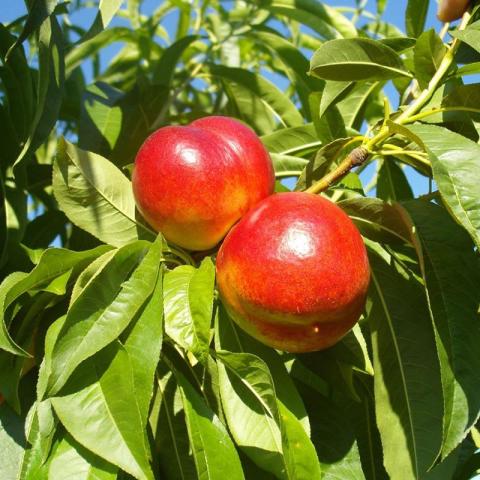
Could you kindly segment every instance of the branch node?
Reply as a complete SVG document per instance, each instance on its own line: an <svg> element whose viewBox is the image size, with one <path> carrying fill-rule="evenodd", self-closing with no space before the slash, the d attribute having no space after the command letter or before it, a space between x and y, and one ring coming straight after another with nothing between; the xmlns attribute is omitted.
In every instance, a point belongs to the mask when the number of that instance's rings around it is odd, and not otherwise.
<svg viewBox="0 0 480 480"><path fill-rule="evenodd" d="M367 159L369 155L369 151L365 148L361 146L352 150L349 156L350 158L351 163L352 167L356 167L362 165Z"/></svg>

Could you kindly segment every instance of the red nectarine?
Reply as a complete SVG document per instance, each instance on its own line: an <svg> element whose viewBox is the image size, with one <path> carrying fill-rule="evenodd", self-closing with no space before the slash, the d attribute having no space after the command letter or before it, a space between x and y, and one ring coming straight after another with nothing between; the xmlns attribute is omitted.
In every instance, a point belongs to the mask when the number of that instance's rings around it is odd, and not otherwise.
<svg viewBox="0 0 480 480"><path fill-rule="evenodd" d="M194 121L188 126L169 126L161 128L148 137L137 154L132 180L135 199L138 209L151 226L162 232L166 239L189 250L205 250L215 246L244 214L258 202L272 193L274 189L274 173L270 157L260 140L252 130L240 122L229 117L211 116Z"/></svg>
<svg viewBox="0 0 480 480"><path fill-rule="evenodd" d="M325 198L304 192L277 193L262 201L253 209L229 232L219 250L216 263L218 287L222 301L233 320L248 333L263 343L278 349L293 352L302 352L319 350L333 345L356 323L364 307L370 274L365 245L356 227L347 215L337 206Z"/></svg>

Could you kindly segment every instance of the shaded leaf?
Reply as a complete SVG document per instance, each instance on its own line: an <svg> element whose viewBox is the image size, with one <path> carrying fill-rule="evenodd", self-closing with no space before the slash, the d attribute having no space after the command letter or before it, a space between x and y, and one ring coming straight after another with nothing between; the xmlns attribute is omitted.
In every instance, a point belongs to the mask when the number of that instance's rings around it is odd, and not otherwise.
<svg viewBox="0 0 480 480"><path fill-rule="evenodd" d="M412 199L413 197L413 193L406 176L403 170L391 157L387 157L382 163L378 173L376 192L378 197L388 202L392 203L396 201Z"/></svg>
<svg viewBox="0 0 480 480"><path fill-rule="evenodd" d="M30 127L29 135L21 151L14 164L17 168L24 158L28 158L46 140L57 120L61 105L65 79L64 48L62 32L55 16L52 15L41 24L39 35L39 49L38 60L39 64L37 88L37 103L34 117ZM37 0L37 2L43 3L43 0Z"/></svg>
<svg viewBox="0 0 480 480"><path fill-rule="evenodd" d="M304 190L310 186L325 175L333 163L339 160L339 156L348 140L348 138L340 138L324 146L320 149L312 160L307 164L299 178L295 188L296 191ZM344 151L345 155L348 152Z"/></svg>
<svg viewBox="0 0 480 480"><path fill-rule="evenodd" d="M368 319L372 333L372 344L375 375L375 403L377 423L382 440L385 467L391 479L421 478L433 463L440 448L443 406L439 366L434 343L434 336L422 287L413 276L394 264L377 248L369 252L372 275L370 294L372 302L368 315Z"/></svg>
<svg viewBox="0 0 480 480"><path fill-rule="evenodd" d="M274 114L276 119L280 121L283 126L290 127L298 126L303 123L302 117L291 100L272 83L261 76L244 69L239 68L227 67L219 65L210 65L209 68L213 75L218 76L230 83L237 84L249 91L263 103L267 106L269 111Z"/></svg>
<svg viewBox="0 0 480 480"><path fill-rule="evenodd" d="M417 249L422 268L432 320L434 325L436 345L441 367L444 405L443 439L441 452L444 459L463 440L467 432L476 422L480 413L480 400L478 394L480 387L480 379L478 375L480 368L480 360L477 354L477 349L480 342L480 330L478 329L480 297L477 286L480 282L480 265L473 249L473 244L464 230L439 206L424 202L408 202L404 205L413 222Z"/></svg>

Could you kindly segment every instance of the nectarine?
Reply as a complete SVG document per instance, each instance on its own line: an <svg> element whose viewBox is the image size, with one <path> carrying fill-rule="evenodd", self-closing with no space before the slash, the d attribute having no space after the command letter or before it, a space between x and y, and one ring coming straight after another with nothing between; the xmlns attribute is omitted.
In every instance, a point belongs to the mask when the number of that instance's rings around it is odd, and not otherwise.
<svg viewBox="0 0 480 480"><path fill-rule="evenodd" d="M197 120L186 126L169 126L161 128L148 137L137 154L132 179L134 196L139 210L150 225L163 233L167 240L189 250L204 250L214 247L246 212L258 202L272 193L274 189L274 173L270 157L260 140L251 129L235 119L219 116L211 116Z"/></svg>
<svg viewBox="0 0 480 480"><path fill-rule="evenodd" d="M233 320L248 333L260 341L277 349L292 352L305 352L323 349L336 343L358 320L363 310L370 276L369 264L364 243L355 225L342 210L328 199L304 192L277 193L262 201L254 208L229 232L219 250L216 263L218 287L222 301Z"/></svg>

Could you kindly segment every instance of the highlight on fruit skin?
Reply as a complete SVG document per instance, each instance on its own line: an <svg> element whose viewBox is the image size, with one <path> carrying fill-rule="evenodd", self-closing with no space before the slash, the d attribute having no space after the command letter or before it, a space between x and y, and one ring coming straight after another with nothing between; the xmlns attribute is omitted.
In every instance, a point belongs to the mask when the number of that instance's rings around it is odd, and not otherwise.
<svg viewBox="0 0 480 480"><path fill-rule="evenodd" d="M218 287L221 300L230 316L242 329L261 342L277 349L292 352L306 352L324 349L338 342L357 322L364 308L370 276L370 272L366 249L360 234L350 218L336 205L323 197L303 192L277 193L262 201L243 218L229 233L222 244L218 253L216 266Z"/></svg>
<svg viewBox="0 0 480 480"><path fill-rule="evenodd" d="M148 137L137 153L132 179L133 191L138 210L154 229L162 232L166 239L189 250L207 250L218 244L236 222L259 201L273 193L275 180L273 167L269 154L253 130L233 118L218 116L200 118L187 126L167 126L161 128Z"/></svg>

